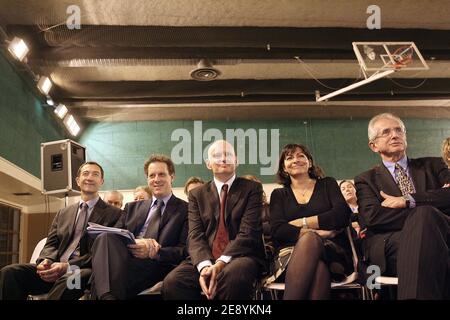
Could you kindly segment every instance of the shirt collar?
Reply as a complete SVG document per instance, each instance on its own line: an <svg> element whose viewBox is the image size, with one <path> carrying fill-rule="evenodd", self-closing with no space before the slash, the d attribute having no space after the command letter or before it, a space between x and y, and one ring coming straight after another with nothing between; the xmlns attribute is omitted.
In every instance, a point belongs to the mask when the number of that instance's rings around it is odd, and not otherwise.
<svg viewBox="0 0 450 320"><path fill-rule="evenodd" d="M86 203L88 205L88 209L92 209L95 205L99 199L99 196L97 196L97 197L87 201L86 202L82 200L80 200L79 207L80 207L82 203Z"/></svg>
<svg viewBox="0 0 450 320"><path fill-rule="evenodd" d="M161 200L163 200L164 206L165 207L172 196L172 193L169 194L169 195L160 199ZM155 204L156 200L158 200L157 198L153 196L152 198L151 209Z"/></svg>
<svg viewBox="0 0 450 320"><path fill-rule="evenodd" d="M228 190L230 190L233 183L236 177L235 173L230 179L225 182L225 183L220 181L214 177L214 182L216 186L218 194L220 195L221 190L223 185L226 184L228 185Z"/></svg>
<svg viewBox="0 0 450 320"><path fill-rule="evenodd" d="M398 163L407 173L408 171L408 160L406 154L405 156L401 158L398 162L392 162L383 160L383 163L388 170L393 174L394 174L395 168L395 164Z"/></svg>

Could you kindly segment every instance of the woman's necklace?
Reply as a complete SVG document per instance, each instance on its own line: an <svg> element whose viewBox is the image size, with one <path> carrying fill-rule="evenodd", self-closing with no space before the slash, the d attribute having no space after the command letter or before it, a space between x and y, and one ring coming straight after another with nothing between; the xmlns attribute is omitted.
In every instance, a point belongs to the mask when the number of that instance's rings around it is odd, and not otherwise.
<svg viewBox="0 0 450 320"><path fill-rule="evenodd" d="M300 188L296 188L296 192L297 190L300 194L302 198L304 198L306 194L310 189L311 182L314 180L309 179L311 180L308 180L307 184L303 192Z"/></svg>

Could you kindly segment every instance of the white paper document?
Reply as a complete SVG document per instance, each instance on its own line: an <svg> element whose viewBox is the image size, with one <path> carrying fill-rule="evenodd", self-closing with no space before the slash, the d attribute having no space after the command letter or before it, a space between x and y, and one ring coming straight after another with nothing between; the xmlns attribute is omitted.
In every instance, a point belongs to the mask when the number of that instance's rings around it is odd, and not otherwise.
<svg viewBox="0 0 450 320"><path fill-rule="evenodd" d="M89 222L88 225L87 229L86 229L89 235L95 238L96 237L100 234L107 232L107 233L111 233L119 235L125 238L128 244L129 243L136 243L135 240L133 233L128 230L113 227L109 227L101 225L91 222Z"/></svg>

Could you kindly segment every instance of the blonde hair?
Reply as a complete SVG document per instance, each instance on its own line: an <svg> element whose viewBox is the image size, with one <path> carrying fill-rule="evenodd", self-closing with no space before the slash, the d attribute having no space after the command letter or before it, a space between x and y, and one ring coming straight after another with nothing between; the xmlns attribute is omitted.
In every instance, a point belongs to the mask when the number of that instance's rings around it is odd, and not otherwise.
<svg viewBox="0 0 450 320"><path fill-rule="evenodd" d="M442 153L442 157L444 161L450 169L450 137L447 138L443 140L441 151Z"/></svg>
<svg viewBox="0 0 450 320"><path fill-rule="evenodd" d="M133 193L135 194L136 193L140 191L142 191L146 192L149 196L150 199L152 197L152 193L149 187L147 186L140 186L136 187L136 188Z"/></svg>

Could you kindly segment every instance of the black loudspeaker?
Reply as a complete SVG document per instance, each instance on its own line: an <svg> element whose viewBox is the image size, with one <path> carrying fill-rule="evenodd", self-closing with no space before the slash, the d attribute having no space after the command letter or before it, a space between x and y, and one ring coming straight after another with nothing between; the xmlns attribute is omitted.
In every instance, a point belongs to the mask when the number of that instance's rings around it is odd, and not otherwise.
<svg viewBox="0 0 450 320"><path fill-rule="evenodd" d="M86 148L83 146L69 139L65 140L62 140L44 143L41 144L41 175L42 193L45 194L60 197L71 196L80 194L80 189L76 182L78 168L86 161Z"/></svg>

